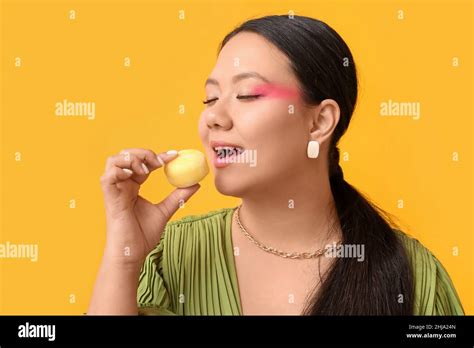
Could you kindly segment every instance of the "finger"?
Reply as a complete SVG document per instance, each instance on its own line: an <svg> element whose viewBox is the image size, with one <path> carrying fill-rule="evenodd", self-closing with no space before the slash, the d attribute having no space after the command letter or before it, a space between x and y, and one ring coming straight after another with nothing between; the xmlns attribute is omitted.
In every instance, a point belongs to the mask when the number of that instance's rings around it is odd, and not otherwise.
<svg viewBox="0 0 474 348"><path fill-rule="evenodd" d="M132 171L132 174L128 178L140 185L145 181L147 177L143 168L143 163L140 162L140 160L131 154L124 155L118 155L109 157L107 161L106 168L106 172L116 167L124 169L128 169Z"/></svg>
<svg viewBox="0 0 474 348"><path fill-rule="evenodd" d="M133 170L135 175L146 175L150 172L141 159L135 155L129 152L123 152L118 155L113 156L109 157L106 163L106 170L107 170L116 166L122 168L127 168Z"/></svg>
<svg viewBox="0 0 474 348"><path fill-rule="evenodd" d="M135 149L128 149L121 151L121 154L130 154L134 156L140 160L146 167L143 168L145 174L150 174L145 172L147 170L150 172L161 167L165 164L173 159L177 156L177 150L171 150L166 152L162 152L157 154L153 151L148 149L133 148Z"/></svg>
<svg viewBox="0 0 474 348"><path fill-rule="evenodd" d="M116 167L132 169L132 164L131 157L127 159L124 155L115 155L107 158L105 169L105 172L114 167Z"/></svg>
<svg viewBox="0 0 474 348"><path fill-rule="evenodd" d="M168 150L170 151L158 153L157 158L158 162L160 163L160 167L165 165L167 163L176 158L178 154L178 151L174 150Z"/></svg>
<svg viewBox="0 0 474 348"><path fill-rule="evenodd" d="M107 170L101 178L102 187L104 191L108 191L112 189L116 189L114 184L124 181L128 179L133 175L133 171L127 168L120 168L115 166Z"/></svg>
<svg viewBox="0 0 474 348"><path fill-rule="evenodd" d="M181 205L182 206L186 202L187 202L190 197L199 190L200 186L201 185L197 184L186 188L178 188L173 191L162 201L156 205L160 210L168 221Z"/></svg>

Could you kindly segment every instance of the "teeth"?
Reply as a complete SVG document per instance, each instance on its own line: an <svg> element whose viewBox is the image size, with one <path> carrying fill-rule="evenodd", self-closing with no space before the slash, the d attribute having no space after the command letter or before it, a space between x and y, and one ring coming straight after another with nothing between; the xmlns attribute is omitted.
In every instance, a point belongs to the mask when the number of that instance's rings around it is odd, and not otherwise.
<svg viewBox="0 0 474 348"><path fill-rule="evenodd" d="M213 148L213 150L219 154L217 155L224 156L228 156L234 154L240 154L244 151L243 149L239 147L221 146L218 146Z"/></svg>

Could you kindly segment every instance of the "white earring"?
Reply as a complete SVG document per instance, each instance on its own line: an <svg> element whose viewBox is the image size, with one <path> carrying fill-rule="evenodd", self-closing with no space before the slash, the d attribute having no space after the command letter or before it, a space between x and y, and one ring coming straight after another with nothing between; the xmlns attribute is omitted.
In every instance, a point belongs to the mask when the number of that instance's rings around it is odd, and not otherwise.
<svg viewBox="0 0 474 348"><path fill-rule="evenodd" d="M312 140L308 142L307 153L308 158L317 158L319 154L319 150L320 146L319 142L315 140Z"/></svg>

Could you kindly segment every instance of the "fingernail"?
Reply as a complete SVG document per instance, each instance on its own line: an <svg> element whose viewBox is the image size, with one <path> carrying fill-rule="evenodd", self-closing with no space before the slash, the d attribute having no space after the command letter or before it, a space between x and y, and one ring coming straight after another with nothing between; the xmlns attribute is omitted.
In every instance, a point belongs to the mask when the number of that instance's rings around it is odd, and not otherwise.
<svg viewBox="0 0 474 348"><path fill-rule="evenodd" d="M149 174L149 170L145 164L143 163L141 163L141 167L142 167L145 173L145 174Z"/></svg>
<svg viewBox="0 0 474 348"><path fill-rule="evenodd" d="M179 152L176 150L170 150L166 152L168 153L166 154L171 155L175 155Z"/></svg>
<svg viewBox="0 0 474 348"><path fill-rule="evenodd" d="M125 168L123 168L123 171L128 174L132 174L134 172L132 170Z"/></svg>
<svg viewBox="0 0 474 348"><path fill-rule="evenodd" d="M157 159L161 165L162 166L164 166L165 165L163 160L162 159L159 155L157 155Z"/></svg>

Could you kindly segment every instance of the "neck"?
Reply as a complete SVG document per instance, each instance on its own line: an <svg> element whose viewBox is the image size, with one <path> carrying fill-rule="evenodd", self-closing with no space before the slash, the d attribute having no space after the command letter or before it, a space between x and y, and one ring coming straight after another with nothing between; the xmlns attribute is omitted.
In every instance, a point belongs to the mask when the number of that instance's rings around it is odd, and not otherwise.
<svg viewBox="0 0 474 348"><path fill-rule="evenodd" d="M284 185L274 185L275 189L262 192L254 192L242 198L242 206L240 210L240 221L250 235L263 244L285 251L293 252L312 251L324 247L330 243L339 241L341 237L338 223L335 228L331 228L336 218L334 201L330 187L329 179L324 176L319 176L319 180L314 180L314 177L307 180L292 179L286 180Z"/></svg>

